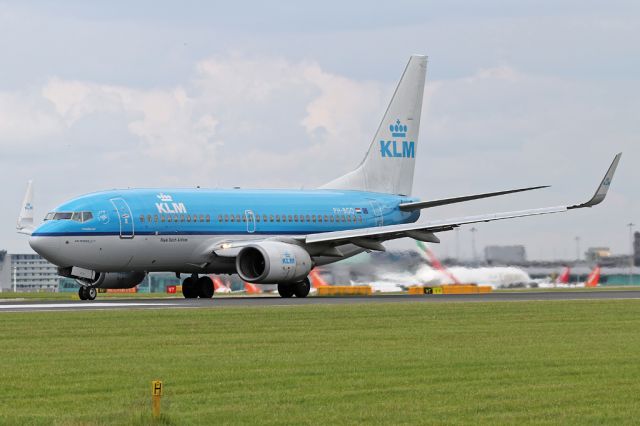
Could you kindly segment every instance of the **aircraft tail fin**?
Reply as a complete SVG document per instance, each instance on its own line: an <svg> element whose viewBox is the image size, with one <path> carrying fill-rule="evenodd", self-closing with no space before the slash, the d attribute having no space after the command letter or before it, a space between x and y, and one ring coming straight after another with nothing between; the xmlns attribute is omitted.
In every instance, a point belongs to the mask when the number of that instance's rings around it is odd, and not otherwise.
<svg viewBox="0 0 640 426"><path fill-rule="evenodd" d="M411 56L367 153L363 161L355 170L324 185L320 188L333 189L349 189L394 194L411 195L415 164L415 159L417 154L419 130L426 73L427 57L420 55Z"/></svg>
<svg viewBox="0 0 640 426"><path fill-rule="evenodd" d="M566 266L563 271L561 275L557 278L556 283L557 284L567 284L569 283L570 275L570 271L571 271L570 267Z"/></svg>
<svg viewBox="0 0 640 426"><path fill-rule="evenodd" d="M601 273L601 269L599 265L597 265L591 272L588 277L585 283L585 287L597 287L599 282Z"/></svg>
<svg viewBox="0 0 640 426"><path fill-rule="evenodd" d="M34 228L34 221L33 198L33 182L29 180L26 192L23 201L22 206L18 218L16 227L19 233L27 234L30 235Z"/></svg>

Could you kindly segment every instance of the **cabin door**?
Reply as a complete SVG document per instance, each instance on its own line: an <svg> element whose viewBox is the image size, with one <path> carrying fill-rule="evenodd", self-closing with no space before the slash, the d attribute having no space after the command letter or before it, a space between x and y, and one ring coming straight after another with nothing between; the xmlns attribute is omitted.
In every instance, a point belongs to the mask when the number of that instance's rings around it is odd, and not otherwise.
<svg viewBox="0 0 640 426"><path fill-rule="evenodd" d="M132 215L131 210L129 206L124 199L120 198L115 198L110 200L114 206L117 212L120 226L120 239L130 239L134 238L134 224Z"/></svg>
<svg viewBox="0 0 640 426"><path fill-rule="evenodd" d="M372 212L374 216L375 220L375 226L383 226L384 224L382 207L381 206L376 200L370 200L370 203L372 208Z"/></svg>
<svg viewBox="0 0 640 426"><path fill-rule="evenodd" d="M254 212L251 210L245 210L245 214L247 227L247 232L250 233L254 233L256 230L256 221Z"/></svg>

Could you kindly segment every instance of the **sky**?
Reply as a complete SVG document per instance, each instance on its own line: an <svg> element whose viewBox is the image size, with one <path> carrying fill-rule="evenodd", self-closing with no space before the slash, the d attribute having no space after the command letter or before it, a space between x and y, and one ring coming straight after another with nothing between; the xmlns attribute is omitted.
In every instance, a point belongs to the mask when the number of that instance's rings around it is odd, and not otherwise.
<svg viewBox="0 0 640 426"><path fill-rule="evenodd" d="M0 169L4 207L0 212L0 248L15 252L30 251L26 237L15 233L15 223L28 179L34 179L36 216L40 217L67 199L96 190L133 187L191 187L314 188L354 168L364 156L410 54L428 54L429 60L413 195L429 199L537 185L553 185L550 189L424 211L422 220L585 202L592 194L616 152L624 153L607 201L599 207L564 214L476 225L477 254L487 245L525 244L530 259L572 258L590 246L610 246L615 253L630 252L628 223L640 222L640 201L637 196L640 119L640 3L633 1L396 1L383 5L365 1L326 1L321 2L111 1L32 1L0 2ZM443 243L433 248L441 256L472 257L470 226L440 236ZM388 244L392 248L413 247L409 240Z"/></svg>

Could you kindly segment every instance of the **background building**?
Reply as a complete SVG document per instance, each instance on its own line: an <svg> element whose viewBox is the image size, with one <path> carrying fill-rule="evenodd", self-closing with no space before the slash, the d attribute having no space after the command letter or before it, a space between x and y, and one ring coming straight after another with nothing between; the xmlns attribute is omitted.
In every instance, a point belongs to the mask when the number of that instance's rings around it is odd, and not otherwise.
<svg viewBox="0 0 640 426"><path fill-rule="evenodd" d="M43 291L56 292L58 288L60 278L57 274L57 267L36 254L10 254L3 250L0 253L0 291L14 291L14 281L17 292L32 292Z"/></svg>
<svg viewBox="0 0 640 426"><path fill-rule="evenodd" d="M486 246L484 250L487 264L492 265L513 265L524 264L526 261L526 248L522 245L514 245L510 246Z"/></svg>

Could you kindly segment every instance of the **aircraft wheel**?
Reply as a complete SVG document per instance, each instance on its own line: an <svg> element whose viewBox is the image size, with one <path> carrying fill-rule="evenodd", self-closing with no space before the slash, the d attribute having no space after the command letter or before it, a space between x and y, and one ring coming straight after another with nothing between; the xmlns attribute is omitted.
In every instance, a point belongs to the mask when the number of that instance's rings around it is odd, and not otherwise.
<svg viewBox="0 0 640 426"><path fill-rule="evenodd" d="M182 288L183 296L186 298L197 298L198 296L198 291L195 280L193 278L189 277L183 281Z"/></svg>
<svg viewBox="0 0 640 426"><path fill-rule="evenodd" d="M291 298L294 294L294 285L286 284L278 284L278 291L279 295L283 298Z"/></svg>
<svg viewBox="0 0 640 426"><path fill-rule="evenodd" d="M307 297L310 291L311 287L310 281L307 277L304 280L300 282L295 284L293 287L295 296L299 298L303 298Z"/></svg>
<svg viewBox="0 0 640 426"><path fill-rule="evenodd" d="M78 290L78 295L81 301L82 300L87 300L87 296L85 291L85 287L84 286L80 286L80 287Z"/></svg>
<svg viewBox="0 0 640 426"><path fill-rule="evenodd" d="M93 287L88 287L90 288L85 288L85 293L87 301L88 300L95 300L97 296L97 289Z"/></svg>
<svg viewBox="0 0 640 426"><path fill-rule="evenodd" d="M212 298L214 294L214 287L213 282L211 278L207 276L203 276L197 280L197 284L198 294L200 298Z"/></svg>

